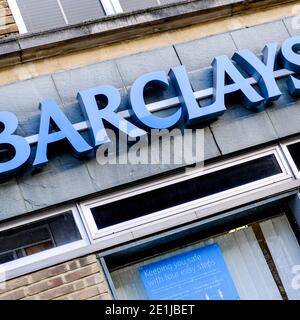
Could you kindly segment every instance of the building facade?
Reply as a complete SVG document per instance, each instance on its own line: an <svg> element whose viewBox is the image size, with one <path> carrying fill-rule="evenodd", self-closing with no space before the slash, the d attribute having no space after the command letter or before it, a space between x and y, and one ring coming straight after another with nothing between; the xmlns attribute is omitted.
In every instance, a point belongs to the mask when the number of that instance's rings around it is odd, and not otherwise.
<svg viewBox="0 0 300 320"><path fill-rule="evenodd" d="M131 0L2 0L1 4L0 53L0 299L103 299L187 299L300 300L300 172L300 54L300 1L276 0L261 1L253 0L149 0L145 1Z"/></svg>

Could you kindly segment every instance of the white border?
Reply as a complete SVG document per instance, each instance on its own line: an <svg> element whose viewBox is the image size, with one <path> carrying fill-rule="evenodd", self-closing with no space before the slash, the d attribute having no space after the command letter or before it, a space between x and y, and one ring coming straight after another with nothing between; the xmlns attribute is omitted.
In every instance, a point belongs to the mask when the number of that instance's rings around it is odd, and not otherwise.
<svg viewBox="0 0 300 320"><path fill-rule="evenodd" d="M300 179L300 173L290 153L288 149L288 146L300 142L300 137L295 137L297 138L292 138L285 140L280 143L280 146L284 154L286 159L290 166L293 173L297 179Z"/></svg>
<svg viewBox="0 0 300 320"><path fill-rule="evenodd" d="M111 3L113 7L115 12L114 12L115 14L122 13L123 13L123 10L119 1L120 0L110 0ZM101 0L103 1L105 0Z"/></svg>
<svg viewBox="0 0 300 320"><path fill-rule="evenodd" d="M190 170L184 174L180 174L149 183L134 187L90 200L78 204L78 208L81 214L90 238L91 242L110 236L120 234L126 232L129 234L136 230L141 228L148 229L148 234L151 234L150 225L159 223L166 219L172 224L171 218L178 224L187 222L199 218L195 212L200 207L238 197L257 189L294 179L293 175L289 167L286 163L283 155L279 147L274 146L263 150L244 155L239 157L209 166L203 170L201 169ZM113 202L139 194L176 183L223 169L266 156L271 154L275 156L282 171L282 173L222 192L160 211L138 218L117 224L113 226L98 230L92 214L91 209L98 206Z"/></svg>
<svg viewBox="0 0 300 320"><path fill-rule="evenodd" d="M68 211L72 211L75 223L81 236L81 240L76 241L50 249L25 257L6 263L0 265L5 270L5 274L8 279L16 277L22 274L30 273L34 270L41 269L60 262L62 257L65 257L69 253L88 246L90 243L79 213L75 206L63 206L63 207L45 212L16 220L11 222L7 222L0 225L0 231L2 231L14 228L35 222L68 212Z"/></svg>
<svg viewBox="0 0 300 320"><path fill-rule="evenodd" d="M117 13L115 8L111 0L102 0L100 1L107 16L108 15L112 15Z"/></svg>
<svg viewBox="0 0 300 320"><path fill-rule="evenodd" d="M27 33L28 31L22 16L18 6L16 0L7 0L8 2L8 4L13 16L18 28L19 33L22 34Z"/></svg>

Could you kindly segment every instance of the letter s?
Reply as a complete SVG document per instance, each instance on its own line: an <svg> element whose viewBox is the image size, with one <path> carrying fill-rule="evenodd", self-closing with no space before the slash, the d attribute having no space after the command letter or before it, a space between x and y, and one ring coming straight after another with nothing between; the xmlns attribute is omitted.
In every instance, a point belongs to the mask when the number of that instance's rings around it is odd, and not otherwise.
<svg viewBox="0 0 300 320"><path fill-rule="evenodd" d="M299 36L297 37L292 37L286 40L282 45L281 52L280 50L280 55L284 68L295 72L298 73L300 72L300 56L298 52L300 48L300 38ZM300 91L300 80L293 76L290 76L287 81L288 86L289 90L292 95L299 95Z"/></svg>
<svg viewBox="0 0 300 320"><path fill-rule="evenodd" d="M14 157L11 159L5 162L0 161L0 176L6 176L12 173L18 169L28 161L30 154L30 147L26 140L22 137L13 134L17 128L18 124L18 120L14 114L10 112L0 112L0 124L3 124L4 128L1 132L0 128L0 148L5 145L9 145L13 147L15 151Z"/></svg>

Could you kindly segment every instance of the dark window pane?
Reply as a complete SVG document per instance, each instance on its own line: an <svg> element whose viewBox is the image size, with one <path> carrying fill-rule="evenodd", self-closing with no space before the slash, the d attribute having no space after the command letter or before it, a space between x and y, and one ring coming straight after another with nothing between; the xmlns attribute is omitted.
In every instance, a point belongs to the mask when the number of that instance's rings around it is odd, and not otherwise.
<svg viewBox="0 0 300 320"><path fill-rule="evenodd" d="M8 252L10 253L1 254L0 257L0 264L5 263L11 261L15 259L14 254L13 252Z"/></svg>
<svg viewBox="0 0 300 320"><path fill-rule="evenodd" d="M165 209L211 195L261 179L275 175L282 172L278 163L274 155L270 155L265 157L257 159L221 170L185 181L141 194L112 203L91 209L93 215L96 223L99 229L136 218Z"/></svg>
<svg viewBox="0 0 300 320"><path fill-rule="evenodd" d="M52 248L76 241L81 239L81 237L74 220L72 212L69 212L30 224L0 232L0 263L3 263L27 256Z"/></svg>
<svg viewBox="0 0 300 320"><path fill-rule="evenodd" d="M7 231L1 232L0 235L0 252L8 251L12 249L12 247L16 248L20 248L29 246L35 243L39 243L44 242L51 239L50 231L46 224L42 226L34 227L33 226L29 227L23 227Z"/></svg>
<svg viewBox="0 0 300 320"><path fill-rule="evenodd" d="M295 163L298 170L300 171L300 143L296 143L294 144L290 145L289 144L288 149Z"/></svg>
<svg viewBox="0 0 300 320"><path fill-rule="evenodd" d="M64 26L66 25L63 15L56 0L16 0L28 32L42 31Z"/></svg>
<svg viewBox="0 0 300 320"><path fill-rule="evenodd" d="M49 222L49 224L56 246L60 246L69 243L73 242L81 238L79 232L77 228L72 214L65 214L59 216L55 219Z"/></svg>

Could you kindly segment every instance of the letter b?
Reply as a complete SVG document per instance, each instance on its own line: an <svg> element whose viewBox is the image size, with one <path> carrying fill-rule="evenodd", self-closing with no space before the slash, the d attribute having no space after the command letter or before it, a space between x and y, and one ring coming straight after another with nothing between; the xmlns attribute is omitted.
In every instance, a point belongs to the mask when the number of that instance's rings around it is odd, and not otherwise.
<svg viewBox="0 0 300 320"><path fill-rule="evenodd" d="M6 162L0 162L0 176L5 176L10 174L17 170L26 163L29 158L30 154L30 147L27 141L22 137L13 134L17 128L18 124L18 120L14 114L10 112L0 112L0 124L3 124L4 128L2 131L0 129L0 147L5 146L3 145L8 145L13 147L15 151L14 157Z"/></svg>

